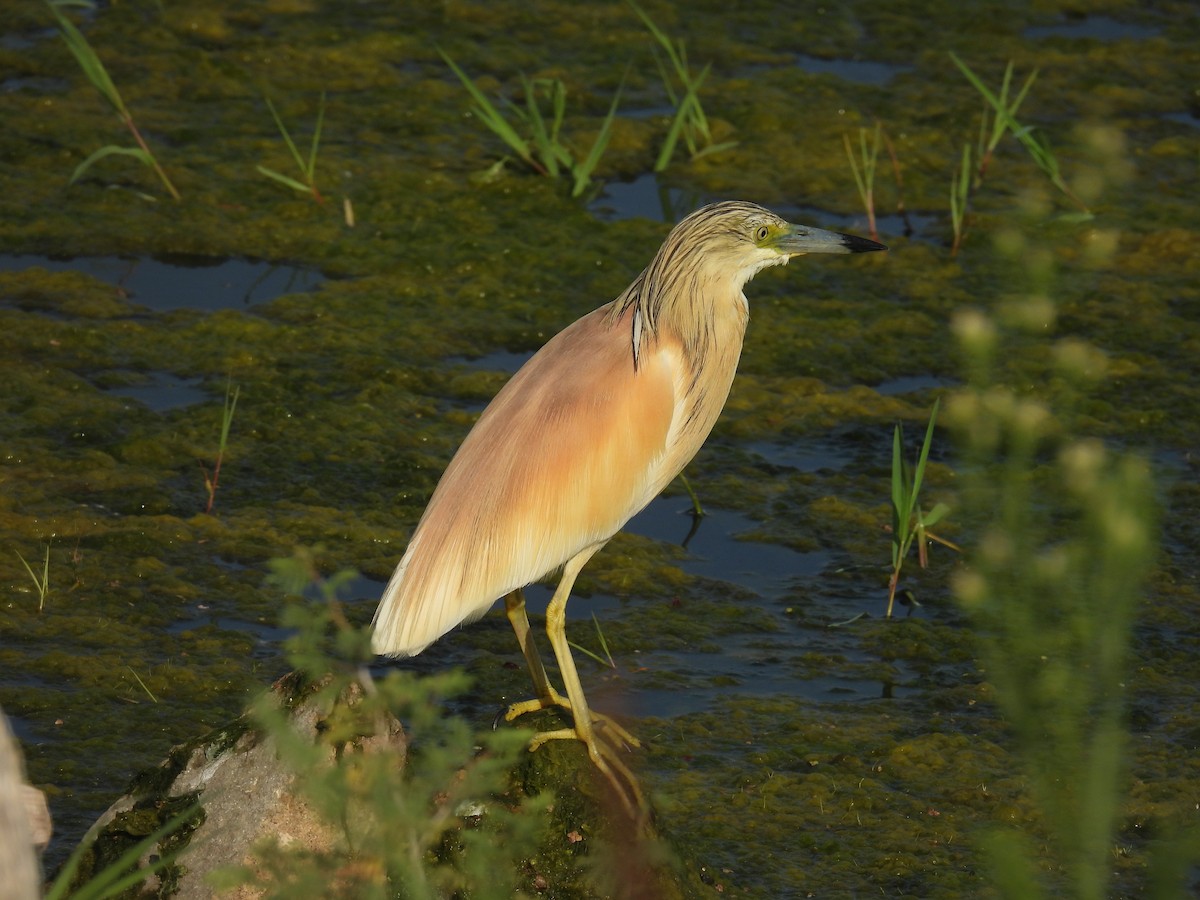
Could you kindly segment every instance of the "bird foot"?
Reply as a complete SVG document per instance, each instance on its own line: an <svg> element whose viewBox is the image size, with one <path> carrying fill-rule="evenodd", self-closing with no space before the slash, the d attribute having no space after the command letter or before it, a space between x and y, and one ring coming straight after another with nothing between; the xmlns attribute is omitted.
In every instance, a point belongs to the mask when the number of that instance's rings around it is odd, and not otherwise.
<svg viewBox="0 0 1200 900"><path fill-rule="evenodd" d="M567 710L574 714L570 701L551 688L549 696L519 702L511 704L505 714L505 720L511 722L522 715L556 706ZM589 709L593 723L621 744L630 749L637 749L641 747L641 742L622 726L610 717ZM577 737L574 729L564 729L567 733L562 737ZM536 749L543 741L531 746L531 749ZM546 732L543 734L557 734L557 732Z"/></svg>
<svg viewBox="0 0 1200 900"><path fill-rule="evenodd" d="M615 749L592 734L582 734L574 728L564 728L556 730L536 733L530 740L529 749L532 752L551 740L579 740L583 742L593 763L606 777L630 818L643 827L648 823L650 809L638 782L632 772L620 759Z"/></svg>

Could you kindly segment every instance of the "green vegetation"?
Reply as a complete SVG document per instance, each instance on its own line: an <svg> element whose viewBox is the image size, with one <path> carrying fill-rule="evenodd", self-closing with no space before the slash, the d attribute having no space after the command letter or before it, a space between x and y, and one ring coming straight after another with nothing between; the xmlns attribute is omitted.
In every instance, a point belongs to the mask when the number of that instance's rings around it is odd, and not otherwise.
<svg viewBox="0 0 1200 900"><path fill-rule="evenodd" d="M283 621L296 634L287 641L288 658L314 689L307 701L325 711L323 730L317 743L299 734L273 695L267 694L253 709L260 726L277 741L283 762L299 772L298 785L335 837L327 851L269 843L253 849L256 866L227 868L217 875L218 888L250 884L271 898L338 895L368 898L401 896L426 900L464 892L473 897L503 900L517 896L522 859L533 854L545 825L548 797L509 799L509 773L525 751L531 732L506 727L477 734L464 719L445 715L445 700L465 690L469 680L457 670L423 678L394 669L378 679L371 674L370 628L352 627L336 594L356 573L346 569L325 580L315 570L313 552L302 548L292 558L272 560L271 585L292 595L314 584L322 598L315 603L289 602ZM407 740L389 741L396 720L403 722Z"/></svg>
<svg viewBox="0 0 1200 900"><path fill-rule="evenodd" d="M41 576L37 574L23 556L19 552L15 553L26 570L38 596L38 612L43 611L48 590L49 578L50 544L47 542Z"/></svg>
<svg viewBox="0 0 1200 900"><path fill-rule="evenodd" d="M474 114L536 173L555 178L564 172L572 178L572 197L582 196L591 184L593 175L611 139L611 131L622 89L618 88L603 122L587 154L581 160L574 155L560 135L566 109L566 87L560 79L529 79L522 73L521 80L524 96L524 108L507 101L510 110L532 136L524 138L456 63L439 47L439 53L472 97ZM541 107L545 99L550 102L549 118Z"/></svg>
<svg viewBox="0 0 1200 900"><path fill-rule="evenodd" d="M171 846L173 837L196 826L198 817L202 815L198 804L176 815L156 830L128 848L112 863L83 880L81 884L74 884L80 876L81 864L91 850L91 842L81 842L68 859L46 892L45 900L107 900L130 895L130 891L144 884L148 878L171 867L183 846ZM150 859L146 865L141 864L144 856Z"/></svg>
<svg viewBox="0 0 1200 900"><path fill-rule="evenodd" d="M1013 64L1011 60L1007 64L998 95L993 97L984 89L976 76L952 51L951 57L959 68L984 96L985 100L976 150L978 165L971 187L978 188L989 166L996 146L1010 128L1026 95L1036 79L1038 73L1035 69L1028 77L1014 98L1010 102L1009 94L1013 72Z"/></svg>
<svg viewBox="0 0 1200 900"><path fill-rule="evenodd" d="M158 699L132 667L126 666L128 670L153 703L159 703Z"/></svg>
<svg viewBox="0 0 1200 900"><path fill-rule="evenodd" d="M879 237L876 222L875 199L874 192L876 171L881 141L882 125L876 121L870 148L867 143L867 129L859 128L859 156L861 160L861 169L853 151L849 134L843 134L843 140L846 153L854 178L858 192L866 213L870 238L877 241Z"/></svg>
<svg viewBox="0 0 1200 900"><path fill-rule="evenodd" d="M603 657L589 649L571 641L567 641L570 646L589 657L601 665L615 670L617 667L609 648L607 640L601 628L599 621L593 612L592 617L598 641Z"/></svg>
<svg viewBox="0 0 1200 900"><path fill-rule="evenodd" d="M991 159L992 152L1006 129L1024 146L1038 166L1060 192L1079 208L1084 217L1091 217L1088 208L1067 184L1061 173L1059 165L1046 139L1038 138L1033 128L1019 123L1015 115L1037 75L1036 69L1010 103L1008 95L1012 72L1011 60L1006 68L999 95L991 91L974 72L955 53L949 52L953 62L982 96L991 108L993 117L990 133L987 127L987 107L980 128L980 146L985 147L984 138L986 134L986 148L979 161L978 178L982 178Z"/></svg>
<svg viewBox="0 0 1200 900"><path fill-rule="evenodd" d="M970 193L971 177L971 150L969 144L964 144L960 164L952 175L950 193L950 205L953 236L951 248L951 256L956 256L961 248L967 232L967 216Z"/></svg>
<svg viewBox="0 0 1200 900"><path fill-rule="evenodd" d="M240 392L240 386L234 386L230 380L227 385L224 401L218 448L214 465L211 472L201 463L207 499L204 513L211 513L215 500L222 464L227 447L229 434Z"/></svg>
<svg viewBox="0 0 1200 900"><path fill-rule="evenodd" d="M927 564L927 540L934 539L946 544L927 530L942 519L949 510L946 504L938 503L928 512L923 512L919 504L919 495L932 443L939 402L935 402L916 465L910 469L903 459L903 435L901 426L897 424L893 432L891 475L892 541L891 545L892 569L889 579L886 616L891 618L895 598L903 565L915 541L917 545L920 567L925 568Z"/></svg>
<svg viewBox="0 0 1200 900"><path fill-rule="evenodd" d="M982 523L967 569L959 573L954 590L981 637L986 673L1012 731L1056 866L1037 865L1039 830L995 825L985 842L994 885L1009 899L1066 896L1095 900L1108 896L1115 828L1128 784L1127 684L1133 627L1147 576L1157 556L1155 490L1148 465L1135 455L1113 452L1096 438L1076 434L1088 393L1103 375L1103 356L1076 337L1061 338L1051 349L1056 390L1033 394L1006 383L1004 357L1043 329L1047 314L1044 278L1033 293L1014 299L1001 326L980 311L962 311L954 324L972 376L969 387L954 396L946 412L965 449L964 513ZM1182 897L1183 879L1173 872L1164 876L1171 886L1155 896ZM1023 240L1010 239L1012 261L1028 260L1029 248ZM1172 855L1196 836L1177 844L1164 834Z"/></svg>
<svg viewBox="0 0 1200 900"><path fill-rule="evenodd" d="M705 516L705 512L701 503L698 495L691 484L685 473L681 472L678 477L684 488L692 505L692 514L694 518L698 519Z"/></svg>
<svg viewBox="0 0 1200 900"><path fill-rule="evenodd" d="M303 182L262 165L257 165L256 169L262 174L295 191L308 194L318 203L323 203L324 199L317 188L315 176L316 165L322 132L326 101L326 93L322 90L317 114L307 158L301 154L270 98L264 97L278 130L300 171Z"/></svg>
<svg viewBox="0 0 1200 900"><path fill-rule="evenodd" d="M693 75L687 60L686 47L682 40L674 41L664 33L634 0L626 1L641 20L668 58L670 65L669 71L656 52L655 58L664 87L675 110L668 132L654 165L654 171L661 172L668 167L674 155L678 143L681 137L691 158L695 159L729 149L737 145L736 141L714 143L712 132L699 97L699 92L711 69L711 63L705 65L698 75Z"/></svg>
<svg viewBox="0 0 1200 900"><path fill-rule="evenodd" d="M108 145L95 151L76 167L70 179L70 183L77 181L93 164L110 155L126 155L134 157L153 170L173 198L178 201L181 196L152 153L101 60L83 35L60 9L71 4L65 0L54 0L48 4L56 20L62 37L89 81L113 108L136 142L138 147L127 147Z"/></svg>

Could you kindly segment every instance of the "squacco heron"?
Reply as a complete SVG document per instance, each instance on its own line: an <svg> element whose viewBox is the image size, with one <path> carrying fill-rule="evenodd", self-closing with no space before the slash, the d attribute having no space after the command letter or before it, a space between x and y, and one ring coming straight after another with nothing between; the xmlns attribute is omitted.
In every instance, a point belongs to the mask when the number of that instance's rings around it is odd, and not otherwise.
<svg viewBox="0 0 1200 900"><path fill-rule="evenodd" d="M579 319L545 344L502 388L470 431L441 478L375 613L373 645L378 654L414 656L455 626L479 618L501 597L533 678L536 697L508 707L509 721L527 712L556 706L570 710L574 727L535 734L529 749L554 739L579 739L631 814L645 805L635 779L617 754L617 745L638 742L613 720L589 710L565 632L565 607L576 577L592 556L676 477L699 450L727 400L741 351L749 313L743 287L759 271L808 253L852 253L887 249L871 240L788 223L765 209L747 202L722 202L703 207L677 223L649 265L618 298ZM567 697L550 685L530 630L521 588L562 567L562 574L546 612L546 627Z"/></svg>

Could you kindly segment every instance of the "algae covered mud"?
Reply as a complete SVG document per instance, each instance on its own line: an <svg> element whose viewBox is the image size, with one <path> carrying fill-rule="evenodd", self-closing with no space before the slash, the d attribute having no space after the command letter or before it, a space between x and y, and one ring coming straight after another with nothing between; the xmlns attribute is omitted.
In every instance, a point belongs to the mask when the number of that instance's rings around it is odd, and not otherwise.
<svg viewBox="0 0 1200 900"><path fill-rule="evenodd" d="M67 182L96 149L136 144L68 50L45 3L14 0L0 51L0 318L1 322L0 699L56 818L55 862L139 769L232 715L283 670L280 592L263 586L269 560L318 544L323 569L359 568L350 615L365 622L443 467L481 408L522 360L568 322L617 295L647 262L673 220L707 199L746 198L817 226L868 232L853 170L882 124L873 196L886 258L799 262L754 281L746 351L725 415L687 474L710 514L684 548L690 502L677 483L592 561L572 602L572 639L601 655L593 611L616 668L581 662L588 695L597 708L626 714L650 747L632 758L658 805L662 829L715 891L734 896L978 896L990 882L977 836L994 821L1034 837L1042 865L1052 869L1052 825L1034 804L1016 739L999 712L977 625L955 604L951 581L968 563L936 546L928 570L908 562L903 583L922 605L886 622L892 425L922 433L933 400L968 378L950 323L963 308L983 311L1018 332L993 372L1025 399L1062 397L1053 350L1069 337L1101 351L1107 376L1074 393L1069 429L1151 461L1163 543L1135 617L1123 698L1132 735L1109 864L1116 895L1139 896L1157 839L1196 824L1200 728L1195 447L1200 443L1195 361L1199 337L1200 25L1190 3L1042 3L1014 8L950 3L648 4L644 9L666 34L685 40L693 76L712 63L698 90L715 153L679 140L667 167L653 173L674 115L646 25L626 3L215 3L125 2L72 13L180 200L137 157L110 153ZM515 122L525 77L566 88L561 140L582 160L622 92L588 195L573 200L570 179L540 176L485 126L438 46ZM481 724L528 689L508 624L497 614L440 642L411 664L424 672L462 664L476 679L465 710ZM982 96L950 59L951 50L995 91L1013 61L1009 101L1038 70L1013 119L1046 148L1068 195L1009 130L977 180ZM969 466L939 428L924 492L955 507L943 530L972 554L988 525L960 488ZM950 195L967 144L972 162L957 254ZM305 159L323 108L312 173L298 169L266 98ZM229 385L240 391L222 451L223 412ZM1050 454L1033 459L1029 479L1043 487ZM211 512L204 511L218 454L222 463ZM307 193L263 174L259 167L291 175ZM1052 520L1066 532L1080 515L1069 509Z"/></svg>

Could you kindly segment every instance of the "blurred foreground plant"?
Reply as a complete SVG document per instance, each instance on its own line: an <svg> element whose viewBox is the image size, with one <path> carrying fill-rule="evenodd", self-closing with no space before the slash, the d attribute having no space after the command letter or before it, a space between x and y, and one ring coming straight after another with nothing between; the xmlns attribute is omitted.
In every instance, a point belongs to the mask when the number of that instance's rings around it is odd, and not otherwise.
<svg viewBox="0 0 1200 900"><path fill-rule="evenodd" d="M289 660L316 688L305 700L322 711L322 729L316 742L299 733L270 693L252 711L263 729L276 740L282 761L296 771L302 793L329 828L329 847L285 847L276 842L254 848L255 867L230 867L217 874L218 888L250 883L269 898L352 896L356 898L429 898L455 896L501 900L521 896L517 888L519 861L532 853L544 824L544 797L513 803L504 798L510 771L528 743L530 732L508 728L476 734L464 719L445 715L444 700L465 690L468 678L457 671L426 677L394 670L379 679L370 674L370 627L356 628L350 623L336 594L356 573L346 570L324 580L317 573L312 551L301 549L291 558L272 560L271 584L293 595L315 586L320 597L316 603L291 602L283 622L296 633L286 642ZM395 719L403 720L407 739L396 740Z"/></svg>
<svg viewBox="0 0 1200 900"><path fill-rule="evenodd" d="M1005 898L1034 898L1063 895L1093 900L1106 897L1116 821L1126 789L1125 683L1134 617L1143 585L1156 556L1154 487L1147 464L1136 456L1113 452L1096 439L1076 434L1075 417L1080 398L1103 372L1103 354L1076 338L1064 338L1042 357L1051 367L1039 393L1006 385L1005 365L1030 345L1028 334L1040 334L1055 317L1046 290L1048 270L1030 272L1038 288L1010 304L999 321L974 310L959 314L954 326L972 375L969 386L948 401L945 419L958 433L967 455L962 496L965 516L983 523L971 565L956 579L956 594L980 630L984 668L1016 743L1056 866L1053 883L1034 863L1042 839L1007 826L995 826L985 841L994 884ZM1181 896L1183 866L1161 871L1155 897ZM1013 260L1037 258L1026 244L1009 236Z"/></svg>

